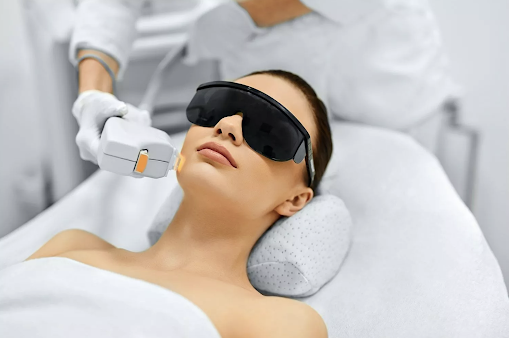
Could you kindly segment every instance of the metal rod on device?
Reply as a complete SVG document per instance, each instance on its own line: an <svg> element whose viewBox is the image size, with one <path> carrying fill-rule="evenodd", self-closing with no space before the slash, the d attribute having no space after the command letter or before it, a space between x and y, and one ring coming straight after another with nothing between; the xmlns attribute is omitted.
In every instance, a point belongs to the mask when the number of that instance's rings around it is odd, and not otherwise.
<svg viewBox="0 0 509 338"><path fill-rule="evenodd" d="M450 128L460 133L465 135L470 139L469 150L469 154L466 177L466 182L465 203L472 211L474 200L474 192L476 177L479 148L480 133L477 129L467 126L459 122L459 106L457 100L452 99L445 102L444 106L445 112L449 115L448 122Z"/></svg>
<svg viewBox="0 0 509 338"><path fill-rule="evenodd" d="M153 114L154 102L161 86L164 76L164 72L172 66L182 56L187 45L187 41L174 47L161 61L152 75L142 100L139 106L140 109L147 110L152 117Z"/></svg>

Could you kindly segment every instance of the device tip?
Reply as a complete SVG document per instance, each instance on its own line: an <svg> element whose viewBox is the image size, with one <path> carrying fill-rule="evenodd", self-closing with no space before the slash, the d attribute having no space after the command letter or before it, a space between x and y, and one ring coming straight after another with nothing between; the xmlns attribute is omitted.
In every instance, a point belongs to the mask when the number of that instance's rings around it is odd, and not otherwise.
<svg viewBox="0 0 509 338"><path fill-rule="evenodd" d="M175 162L174 169L175 171L180 172L181 169L183 165L185 160L184 161L184 156L181 154L179 154Z"/></svg>

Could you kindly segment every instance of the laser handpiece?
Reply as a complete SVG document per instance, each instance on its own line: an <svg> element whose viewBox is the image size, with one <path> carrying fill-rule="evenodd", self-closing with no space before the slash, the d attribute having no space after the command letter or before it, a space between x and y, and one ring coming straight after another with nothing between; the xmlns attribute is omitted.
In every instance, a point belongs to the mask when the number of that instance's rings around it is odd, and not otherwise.
<svg viewBox="0 0 509 338"><path fill-rule="evenodd" d="M117 117L111 117L106 122L101 135L100 145L97 159L100 168L117 174L139 178L143 177L158 178L166 177L170 169L177 170L180 164L182 159L177 148L172 145L171 140L168 134L161 130L128 121L128 120Z"/></svg>

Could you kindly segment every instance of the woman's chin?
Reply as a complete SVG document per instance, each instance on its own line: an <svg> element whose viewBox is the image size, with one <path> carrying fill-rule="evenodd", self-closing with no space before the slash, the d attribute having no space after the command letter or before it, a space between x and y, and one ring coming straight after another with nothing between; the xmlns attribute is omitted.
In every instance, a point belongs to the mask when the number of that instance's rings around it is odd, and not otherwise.
<svg viewBox="0 0 509 338"><path fill-rule="evenodd" d="M201 195L212 195L216 198L227 193L230 188L234 185L231 178L232 173L227 170L220 170L222 169L217 167L224 166L218 162L217 166L206 162L199 163L189 163L177 174L177 180L184 191L192 194L195 192Z"/></svg>

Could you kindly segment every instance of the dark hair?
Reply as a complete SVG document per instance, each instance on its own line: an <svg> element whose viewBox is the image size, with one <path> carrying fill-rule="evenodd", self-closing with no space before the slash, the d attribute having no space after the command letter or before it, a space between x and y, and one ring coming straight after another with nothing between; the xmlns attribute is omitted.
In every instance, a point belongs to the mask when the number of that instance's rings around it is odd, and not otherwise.
<svg viewBox="0 0 509 338"><path fill-rule="evenodd" d="M287 81L302 92L308 102L310 107L314 114L314 119L317 131L315 143L312 138L313 155L315 170L315 177L312 187L313 191L316 195L316 189L321 181L332 154L333 149L331 132L328 117L327 110L324 104L317 95L313 88L303 79L299 76L291 72L280 70L265 70L251 73L245 76L258 75L269 75L280 78ZM307 168L304 172L304 181L308 182L308 177Z"/></svg>

